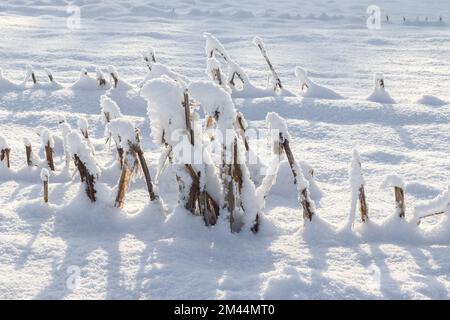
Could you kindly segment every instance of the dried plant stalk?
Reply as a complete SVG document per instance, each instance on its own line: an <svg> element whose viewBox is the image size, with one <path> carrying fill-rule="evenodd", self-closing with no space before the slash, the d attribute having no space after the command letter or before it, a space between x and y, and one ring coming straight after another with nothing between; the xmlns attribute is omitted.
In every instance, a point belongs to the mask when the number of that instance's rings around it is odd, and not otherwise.
<svg viewBox="0 0 450 320"><path fill-rule="evenodd" d="M399 215L400 218L405 218L405 210L406 212L405 206L404 191L403 189L399 187L395 187L394 189L395 195L396 208L397 208Z"/></svg>
<svg viewBox="0 0 450 320"><path fill-rule="evenodd" d="M49 199L49 194L48 196L49 189L49 185L48 181L43 181L44 198L44 202L47 203L48 203Z"/></svg>
<svg viewBox="0 0 450 320"><path fill-rule="evenodd" d="M361 185L359 189L359 197L358 195L359 201L359 208L362 222L367 222L369 218L368 215L368 210L365 193L364 185Z"/></svg>
<svg viewBox="0 0 450 320"><path fill-rule="evenodd" d="M50 144L50 141L48 141L46 146L45 147L45 152L48 165L49 168L53 171L55 171L54 163L53 158L53 149Z"/></svg>
<svg viewBox="0 0 450 320"><path fill-rule="evenodd" d="M0 150L0 161L2 161L2 163L5 159L6 161L7 168L10 168L10 150L9 148L5 148L5 149Z"/></svg>
<svg viewBox="0 0 450 320"><path fill-rule="evenodd" d="M79 155L74 154L73 157L75 165L79 172L80 178L82 182L85 182L86 186L86 193L91 201L94 202L96 201L95 179L95 176L89 172L85 165L78 156Z"/></svg>
<svg viewBox="0 0 450 320"><path fill-rule="evenodd" d="M33 166L32 159L32 149L31 145L27 145L29 146L25 146L26 152L26 158L27 164L29 167Z"/></svg>
<svg viewBox="0 0 450 320"><path fill-rule="evenodd" d="M299 198L303 209L303 216L305 220L311 221L315 213L312 204L310 200L309 192L307 188L303 188L300 192ZM288 140L283 138L282 134L280 132L280 141L283 141L282 145L285 152L293 174L294 178L294 182L297 186L298 183L297 179L296 164L295 159L291 150L290 145Z"/></svg>

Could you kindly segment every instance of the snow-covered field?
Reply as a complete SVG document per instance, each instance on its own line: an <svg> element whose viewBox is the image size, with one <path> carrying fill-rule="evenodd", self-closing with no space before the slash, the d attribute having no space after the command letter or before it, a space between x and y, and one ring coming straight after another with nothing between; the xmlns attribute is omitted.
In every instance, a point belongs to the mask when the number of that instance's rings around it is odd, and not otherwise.
<svg viewBox="0 0 450 320"><path fill-rule="evenodd" d="M0 3L0 98L0 134L11 147L11 170L0 166L0 298L9 299L309 299L450 298L450 220L445 214L430 218L417 227L414 208L448 190L450 166L450 59L450 5L448 1L398 0L377 1L382 17L381 30L366 28L366 9L373 1L283 0L276 2L249 0L90 1L72 1L81 11L81 29L67 27L67 3L61 0L7 0ZM123 210L113 207L119 173L105 139L99 99L106 92L120 107L125 118L134 122L141 129L142 146L154 178L161 149L152 141L146 101L140 97L138 86L148 73L140 53L154 46L158 61L191 80L207 80L204 31L220 39L232 58L247 72L253 84L262 87L267 83L267 66L252 38L257 35L264 40L268 54L284 85L295 97L278 96L234 98L234 102L252 128L264 129L266 114L274 111L286 119L292 139L291 146L297 159L308 162L314 169L314 177L323 194L313 223L304 223L290 169L284 162L262 213L261 231L255 235L246 229L232 235L224 222L207 229L201 219L176 206L177 189L170 167L159 178L158 191L169 210L165 213L149 203L145 182L140 176L131 184ZM64 172L63 142L57 120L62 116L76 129L79 117L87 117L96 159L103 171L99 179L98 201L91 205L72 167ZM43 204L40 168L27 168L23 138L29 138L35 152L44 159L40 137L35 133L38 126L47 127L55 136L56 171L50 178L50 204ZM370 219L366 224L356 221L352 230L343 228L350 213L351 197L349 169L355 147L361 155ZM84 67L94 77L96 65L106 73L108 65L114 65L122 78L132 85L132 90L87 90L70 88ZM396 218L393 190L380 187L388 174L400 174L406 182L406 222ZM47 80L43 69L48 68L62 88L42 87L11 88L3 78L19 84L24 78L27 63L32 65L41 84ZM383 72L385 88L395 103L368 102L374 86L374 73ZM302 97L294 70L297 65L308 71L309 97ZM334 90L342 99L327 100L322 86ZM387 97L377 92L371 100Z"/></svg>

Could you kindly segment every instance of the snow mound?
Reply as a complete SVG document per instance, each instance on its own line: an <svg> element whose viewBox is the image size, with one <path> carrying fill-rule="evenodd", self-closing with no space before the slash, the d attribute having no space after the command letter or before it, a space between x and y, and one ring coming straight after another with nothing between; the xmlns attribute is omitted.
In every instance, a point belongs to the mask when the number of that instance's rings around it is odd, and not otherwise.
<svg viewBox="0 0 450 320"><path fill-rule="evenodd" d="M300 84L301 92L300 90L300 95L306 98L331 99L329 100L343 99L343 97L337 93L330 89L319 85L315 83L309 79L307 71L297 66L295 69L295 75L298 80Z"/></svg>
<svg viewBox="0 0 450 320"><path fill-rule="evenodd" d="M133 86L121 78L120 77L117 70L114 66L110 65L108 67L108 72L111 77L111 81L112 89L122 91L126 91L130 90L134 87Z"/></svg>
<svg viewBox="0 0 450 320"><path fill-rule="evenodd" d="M5 78L4 77L2 73L2 71L0 68L0 91L19 90L20 88L20 86L16 84Z"/></svg>
<svg viewBox="0 0 450 320"><path fill-rule="evenodd" d="M369 101L381 103L386 104L392 104L396 103L395 101L385 89L385 84L384 77L382 73L376 73L374 77L374 89L372 93L367 99Z"/></svg>
<svg viewBox="0 0 450 320"><path fill-rule="evenodd" d="M430 106L442 106L447 104L449 103L437 97L429 95L423 95L417 102L417 103Z"/></svg>
<svg viewBox="0 0 450 320"><path fill-rule="evenodd" d="M97 77L95 78L91 77L88 73L86 69L83 69L80 73L79 79L69 87L73 90L81 90L79 91L88 90L106 90L110 88L110 84L106 80L100 70L101 69L96 70ZM99 80L103 78L104 82Z"/></svg>

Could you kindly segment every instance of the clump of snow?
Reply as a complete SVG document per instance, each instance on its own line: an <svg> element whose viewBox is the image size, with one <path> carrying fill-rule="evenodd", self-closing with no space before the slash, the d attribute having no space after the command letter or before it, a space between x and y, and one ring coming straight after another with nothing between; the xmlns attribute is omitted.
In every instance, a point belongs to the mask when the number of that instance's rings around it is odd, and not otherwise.
<svg viewBox="0 0 450 320"><path fill-rule="evenodd" d="M279 167L277 173L276 179L271 189L271 193L280 196L290 198L298 196L297 190L294 182L294 178L292 174L292 170L287 160L282 160L284 161L279 162ZM309 185L310 197L315 202L316 207L320 205L320 201L324 194L311 174L312 167L307 163L303 161L299 161L299 165L304 177L308 180ZM272 172L269 165L268 172Z"/></svg>
<svg viewBox="0 0 450 320"><path fill-rule="evenodd" d="M109 121L122 117L122 115L119 107L116 102L112 100L112 99L105 95L100 96L100 104L102 112L104 121L107 122L107 116L109 119Z"/></svg>
<svg viewBox="0 0 450 320"><path fill-rule="evenodd" d="M148 50L142 53L144 60L146 63L150 71L156 62L156 57L155 50L153 47L149 47Z"/></svg>
<svg viewBox="0 0 450 320"><path fill-rule="evenodd" d="M63 123L66 122L66 117L64 115L58 114L56 116L58 124L58 125Z"/></svg>
<svg viewBox="0 0 450 320"><path fill-rule="evenodd" d="M49 146L52 148L54 148L55 144L55 140L54 140L53 136L48 129L44 128L41 128L39 132L40 138L41 136L42 145L45 146Z"/></svg>
<svg viewBox="0 0 450 320"><path fill-rule="evenodd" d="M9 147L5 139L1 136L0 137L0 150L8 149Z"/></svg>
<svg viewBox="0 0 450 320"><path fill-rule="evenodd" d="M25 137L26 138L23 138L24 147L25 146L31 146L31 143L29 139Z"/></svg>
<svg viewBox="0 0 450 320"><path fill-rule="evenodd" d="M261 46L265 51L265 46L263 41L260 37L256 36L253 39L253 44L257 46Z"/></svg>
<svg viewBox="0 0 450 320"><path fill-rule="evenodd" d="M220 54L224 60L228 62L231 60L226 50L219 40L211 34L207 32L203 33L203 35L206 40L206 44L205 49L207 57L209 58L213 57L216 52Z"/></svg>
<svg viewBox="0 0 450 320"><path fill-rule="evenodd" d="M102 71L99 67L96 67L96 80L97 86L101 88L108 89L112 86L111 85L107 80Z"/></svg>
<svg viewBox="0 0 450 320"><path fill-rule="evenodd" d="M250 173L247 166L245 164L245 157L246 151L242 141L238 140L237 147L237 153L238 158L237 161L240 166L242 177L242 190L240 190L239 199L243 212L239 212L239 208L236 204L237 210L237 214L235 218L242 220L237 224L242 223L248 230L253 226L257 215L261 214L260 210L264 207L265 203L262 198L259 198L254 184L250 177Z"/></svg>
<svg viewBox="0 0 450 320"><path fill-rule="evenodd" d="M310 98L329 99L333 100L336 99L343 99L343 97L337 93L330 89L319 85L313 82L308 76L307 71L302 68L297 66L294 73L299 82L300 86L300 95L306 98Z"/></svg>
<svg viewBox="0 0 450 320"><path fill-rule="evenodd" d="M207 63L206 74L209 76L211 76L212 71L216 69L221 69L221 65L219 61L213 56L214 57L211 57L207 58ZM216 80L211 78L212 81Z"/></svg>
<svg viewBox="0 0 450 320"><path fill-rule="evenodd" d="M59 128L60 128L63 139L63 146L65 158L65 163L66 167L70 167L71 157L68 147L67 136L72 130L71 126L66 122L63 122L59 124Z"/></svg>
<svg viewBox="0 0 450 320"><path fill-rule="evenodd" d="M374 76L374 86L373 93L366 99L373 102L375 102L388 104L392 104L396 103L395 101L385 89L385 84L384 77L382 73L376 73Z"/></svg>
<svg viewBox="0 0 450 320"><path fill-rule="evenodd" d="M92 153L96 153L95 152L94 148L90 140L89 135L89 127L87 119L84 117L80 117L82 118L78 118L77 122L78 128L82 134L84 138L85 138L88 145L92 152Z"/></svg>
<svg viewBox="0 0 450 320"><path fill-rule="evenodd" d="M287 123L285 119L281 117L278 113L274 112L268 112L266 116L266 122L268 125L270 133L271 132L274 139L273 143L277 143L279 138L277 137L276 137L275 133L281 133L283 137L283 139L291 140L291 136L290 135L287 127ZM284 141L280 141L281 144Z"/></svg>
<svg viewBox="0 0 450 320"><path fill-rule="evenodd" d="M406 185L402 177L398 175L387 175L381 186L383 188L396 187L400 188L404 190Z"/></svg>
<svg viewBox="0 0 450 320"><path fill-rule="evenodd" d="M77 119L77 123L78 127L83 134L88 132L88 122L86 118L84 117L82 117Z"/></svg>
<svg viewBox="0 0 450 320"><path fill-rule="evenodd" d="M206 73L210 79L219 85L225 90L228 92L230 90L226 82L226 77L222 72L222 68L220 63L214 56L210 58L207 58L207 62Z"/></svg>
<svg viewBox="0 0 450 320"><path fill-rule="evenodd" d="M117 142L119 146L125 150L128 150L130 147L130 143L137 144L136 137L136 132L135 127L131 121L121 118L115 119L106 125L105 133L106 131L106 136L111 136Z"/></svg>
<svg viewBox="0 0 450 320"><path fill-rule="evenodd" d="M132 89L132 85L120 78L117 70L114 66L110 65L108 67L108 72L110 75L112 79L111 80L111 84L114 89L123 90L128 90Z"/></svg>
<svg viewBox="0 0 450 320"><path fill-rule="evenodd" d="M225 138L226 130L233 128L236 118L236 112L235 107L230 95L221 86L209 81L198 81L190 84L188 90L191 95L202 107L206 115L208 115L216 119L216 121L218 128L222 133Z"/></svg>
<svg viewBox="0 0 450 320"><path fill-rule="evenodd" d="M88 91L93 90L105 90L110 88L110 85L99 68L96 68L96 78L91 77L88 73L86 69L82 69L80 73L79 79L73 84L69 87L73 90L84 90Z"/></svg>
<svg viewBox="0 0 450 320"><path fill-rule="evenodd" d="M417 102L417 103L430 106L442 106L447 104L449 103L437 97L429 95L423 95Z"/></svg>
<svg viewBox="0 0 450 320"><path fill-rule="evenodd" d="M26 69L26 73L24 79L22 83L22 86L26 86L29 80L33 78L32 77L34 73L33 67L29 64L27 64ZM35 84L34 82L33 85Z"/></svg>
<svg viewBox="0 0 450 320"><path fill-rule="evenodd" d="M64 87L54 79L52 72L48 69L44 69L45 72L50 82L51 87L54 89L61 89Z"/></svg>
<svg viewBox="0 0 450 320"><path fill-rule="evenodd" d="M364 185L364 179L362 173L361 163L361 159L358 151L356 149L354 150L353 151L353 155L351 164L349 172L350 179L350 183L352 190L352 192L357 192L362 185Z"/></svg>
<svg viewBox="0 0 450 320"><path fill-rule="evenodd" d="M356 218L357 203L358 201L360 187L364 185L364 179L362 174L361 159L359 154L357 150L353 150L353 155L351 163L349 170L349 178L351 189L351 206L348 220L346 228L351 228Z"/></svg>
<svg viewBox="0 0 450 320"><path fill-rule="evenodd" d="M141 96L147 100L148 104L148 116L151 122L152 134L155 143L162 144L164 140L170 144L177 142L177 140L172 140L177 130L186 126L185 122L184 109L182 108L182 104L184 97L184 91L185 89L180 82L166 77L150 80L145 84L141 91Z"/></svg>
<svg viewBox="0 0 450 320"><path fill-rule="evenodd" d="M414 214L417 219L424 215L436 213L441 212L445 212L448 216L450 208L450 185L447 190L443 192L435 198L431 200L418 205L414 209Z"/></svg>
<svg viewBox="0 0 450 320"><path fill-rule="evenodd" d="M280 164L279 158L276 154L271 161L265 173L265 175L260 186L256 190L256 195L259 203L265 204L266 199L268 196L270 191L273 187L278 179L278 175Z"/></svg>
<svg viewBox="0 0 450 320"><path fill-rule="evenodd" d="M80 73L79 79L74 83L71 85L71 89L74 90L94 90L98 89L96 79L93 78L89 76L87 71L86 69L82 69Z"/></svg>
<svg viewBox="0 0 450 320"><path fill-rule="evenodd" d="M89 171L89 173L95 176L100 176L101 171L97 164L95 159L91 152L91 150L86 141L78 132L72 131L67 136L67 142L68 150L72 156L77 155L78 157L86 167Z"/></svg>
<svg viewBox="0 0 450 320"><path fill-rule="evenodd" d="M48 182L49 180L50 174L48 170L49 169L43 168L42 168L40 172L40 178L42 182Z"/></svg>

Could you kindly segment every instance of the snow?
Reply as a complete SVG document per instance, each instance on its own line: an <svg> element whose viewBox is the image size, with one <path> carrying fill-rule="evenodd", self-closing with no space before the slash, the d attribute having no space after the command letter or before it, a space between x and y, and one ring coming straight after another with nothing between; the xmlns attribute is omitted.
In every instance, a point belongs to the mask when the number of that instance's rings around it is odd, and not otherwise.
<svg viewBox="0 0 450 320"><path fill-rule="evenodd" d="M51 88L55 90L63 88L62 87L62 85L57 82L54 78L52 72L48 69L44 69L45 72L48 78L48 81L50 81L50 84Z"/></svg>
<svg viewBox="0 0 450 320"><path fill-rule="evenodd" d="M23 138L24 147L25 146L31 146L31 143L29 139L27 138Z"/></svg>
<svg viewBox="0 0 450 320"><path fill-rule="evenodd" d="M343 99L343 97L337 93L330 89L319 85L315 83L309 79L307 71L297 66L295 69L295 75L299 81L300 93L303 97L308 98L334 99Z"/></svg>
<svg viewBox="0 0 450 320"><path fill-rule="evenodd" d="M231 88L234 98L253 98L276 95L272 88L268 88L266 89L257 87L252 84L247 74L241 66L231 58L222 44L216 37L207 32L203 34L206 40L205 51L208 59L218 57L222 58L227 66L227 77L226 82ZM242 86L238 88L237 83Z"/></svg>
<svg viewBox="0 0 450 320"><path fill-rule="evenodd" d="M175 72L168 67L162 64L158 63L150 63L151 67L151 68L145 78L139 86L142 87L148 80L160 78L160 77L165 76L183 83L189 83L189 79L179 73Z"/></svg>
<svg viewBox="0 0 450 320"><path fill-rule="evenodd" d="M8 144L4 138L0 136L0 150L8 149L9 148Z"/></svg>
<svg viewBox="0 0 450 320"><path fill-rule="evenodd" d="M447 207L448 191L450 107L446 102L450 101L448 45L449 3L442 1L378 1L383 13L390 16L390 23L382 22L380 30L367 30L365 11L374 1L304 1L282 0L273 5L259 1L191 1L169 0L163 3L143 1L73 2L81 8L81 29L68 29L65 3L55 0L2 1L1 20L0 134L11 148L11 169L0 167L0 298L45 299L246 299L448 299L450 295L450 222L448 213L423 219L418 227L416 218ZM317 205L311 182L315 182L323 193L312 222L304 224L289 164L283 160L261 211L261 229L256 236L246 229L232 235L224 222L209 228L198 218L176 205L178 190L173 167L167 164L158 177L158 193L167 207L165 211L149 202L144 178L139 177L130 185L124 210L113 208L120 171L114 153L105 143L100 97L105 94L120 106L122 117L141 129L142 145L153 179L164 148L147 138L160 136L153 123L170 118L183 124L182 95L188 84L207 80L204 30L214 35L246 74L255 90L242 91L239 80L231 95L236 109L244 115L249 131L265 132L267 113L274 112L286 120L291 148L311 188L311 197ZM99 173L96 204L88 200L71 161L66 169L62 128L58 124L61 115L65 117L64 125L74 128L78 140L77 118L86 117ZM43 203L40 167L27 167L23 139L27 138L40 159L46 158L36 131L38 125L49 129L55 142L54 157L56 171L52 173L48 204ZM352 203L348 169L354 149L358 149L362 162L370 219L369 224L352 220L353 228L345 228ZM255 35L261 36L284 87L295 95L279 95L267 89L267 65L252 41ZM297 65L308 71L307 79L344 97L336 100L303 97L294 70ZM147 100L140 97L139 87L150 72L141 55L150 45L156 49L157 66L148 88L171 89L160 96L157 91L146 92L154 102L147 115ZM392 187L380 189L387 175L395 173L405 180L406 219L397 218ZM375 72L383 72L387 91L396 104L367 101ZM271 167L272 154L265 135L261 141L250 135L249 145L256 154L260 144L265 147L258 154L265 167ZM131 84L132 90L110 90L109 64L118 69L120 80ZM22 84L27 62L34 66L39 85ZM229 67L217 53L215 57L227 82ZM52 88L44 69L49 69L62 88ZM79 271L79 288L67 287L68 280ZM182 80L173 91L161 76ZM101 87L97 81L96 66L102 70L106 84ZM314 168L313 180L309 178L303 162ZM198 109L199 127L205 123L202 106ZM262 185L255 179L255 188ZM86 144L86 154L92 156Z"/></svg>
<svg viewBox="0 0 450 320"><path fill-rule="evenodd" d="M129 120L123 119L115 119L106 125L106 132L107 132L106 136L112 136L114 140L119 142L119 146L125 150L128 150L130 147L129 143L136 143L136 137L135 126Z"/></svg>
<svg viewBox="0 0 450 320"><path fill-rule="evenodd" d="M109 89L109 83L106 82L104 86L100 85L98 81L99 77L103 79L104 79L104 77L99 69L96 70L96 78L91 77L86 69L84 69L80 72L79 79L71 85L72 90L102 90Z"/></svg>
<svg viewBox="0 0 450 320"><path fill-rule="evenodd" d="M396 187L400 188L404 190L406 185L403 179L403 178L398 175L387 175L385 178L384 182L383 182L381 187L384 188L385 188L392 187L390 188Z"/></svg>
<svg viewBox="0 0 450 320"><path fill-rule="evenodd" d="M40 177L43 182L48 182L49 180L50 175L49 171L45 168L42 168L40 173Z"/></svg>
<svg viewBox="0 0 450 320"><path fill-rule="evenodd" d="M205 52L208 58L210 58L214 57L214 54L217 53L227 62L231 61L231 59L228 54L228 53L224 47L217 38L210 33L206 32L202 34L206 40L205 51Z"/></svg>
<svg viewBox="0 0 450 320"><path fill-rule="evenodd" d="M113 120L122 117L122 115L119 107L116 102L112 100L112 99L105 95L100 96L100 104L102 112L105 117L105 122L106 120L106 114L108 114L109 120Z"/></svg>
<svg viewBox="0 0 450 320"><path fill-rule="evenodd" d="M79 118L77 121L78 128L79 128L82 133L87 133L88 131L88 122L86 118Z"/></svg>
<svg viewBox="0 0 450 320"><path fill-rule="evenodd" d="M19 89L19 86L16 84L10 81L3 76L3 73L1 69L0 70L0 91L17 90Z"/></svg>
<svg viewBox="0 0 450 320"><path fill-rule="evenodd" d="M152 135L156 144L161 144L164 139L171 145L176 142L175 135L180 128L185 128L185 123L184 110L182 107L182 102L184 98L184 88L181 83L165 77L147 81L141 90L141 95L148 101L148 117L149 117L152 129Z"/></svg>
<svg viewBox="0 0 450 320"><path fill-rule="evenodd" d="M385 89L384 78L383 74L381 73L376 73L374 76L374 88L372 93L367 99L367 100L380 103L389 104L393 104L396 102L395 101Z"/></svg>
<svg viewBox="0 0 450 320"><path fill-rule="evenodd" d="M445 211L448 216L448 211L450 207L450 187L445 191L443 192L435 198L429 201L420 204L415 207L415 216L418 218L426 214L435 213L442 211Z"/></svg>
<svg viewBox="0 0 450 320"><path fill-rule="evenodd" d="M351 228L353 225L356 218L357 205L359 196L359 191L361 187L365 185L365 182L362 173L362 164L359 152L355 149L353 152L352 159L349 170L349 178L351 193L351 206L347 223L346 228Z"/></svg>
<svg viewBox="0 0 450 320"><path fill-rule="evenodd" d="M33 85L36 85L38 83L34 83L34 79L33 81L32 77L34 73L33 67L29 64L27 64L26 67L26 72L25 77L22 83L22 86L26 86L28 81L32 81L33 83ZM37 79L36 80L37 82Z"/></svg>
<svg viewBox="0 0 450 320"><path fill-rule="evenodd" d="M276 141L278 141L278 135L282 133L283 139L291 140L291 137L288 130L286 121L285 119L281 117L275 112L268 112L266 116L266 122L271 133L276 135ZM281 144L284 141L280 141Z"/></svg>
<svg viewBox="0 0 450 320"><path fill-rule="evenodd" d="M130 90L133 86L122 79L121 79L117 70L114 66L110 65L108 67L108 72L111 76L111 81L112 87L113 89L122 90ZM101 74L101 72L97 71L97 77L98 79Z"/></svg>
<svg viewBox="0 0 450 320"><path fill-rule="evenodd" d="M96 176L100 175L101 171L97 164L95 159L91 152L91 150L88 145L84 138L77 132L73 131L67 135L67 142L68 150L72 156L77 155L86 167L90 174Z"/></svg>
<svg viewBox="0 0 450 320"><path fill-rule="evenodd" d="M437 106L439 107L448 104L448 103L442 100L437 97L429 95L424 95L416 102L418 103L431 106Z"/></svg>
<svg viewBox="0 0 450 320"><path fill-rule="evenodd" d="M206 73L208 77L219 85L225 90L229 93L231 91L228 86L226 82L226 78L222 72L222 68L220 63L214 56L210 58L207 58L206 69ZM220 82L218 78L219 76L220 75L216 75L215 72L216 72L221 75L220 76Z"/></svg>
<svg viewBox="0 0 450 320"><path fill-rule="evenodd" d="M236 120L236 112L234 104L230 95L221 86L209 81L198 81L190 84L188 90L192 98L196 100L200 104L203 109L205 114L214 117L218 113L218 119L217 124L219 131L220 129L225 138L227 128L228 129L232 129Z"/></svg>
<svg viewBox="0 0 450 320"><path fill-rule="evenodd" d="M48 146L52 148L56 147L55 146L55 141L52 134L50 132L47 128L40 128L39 133L41 140L43 146Z"/></svg>

